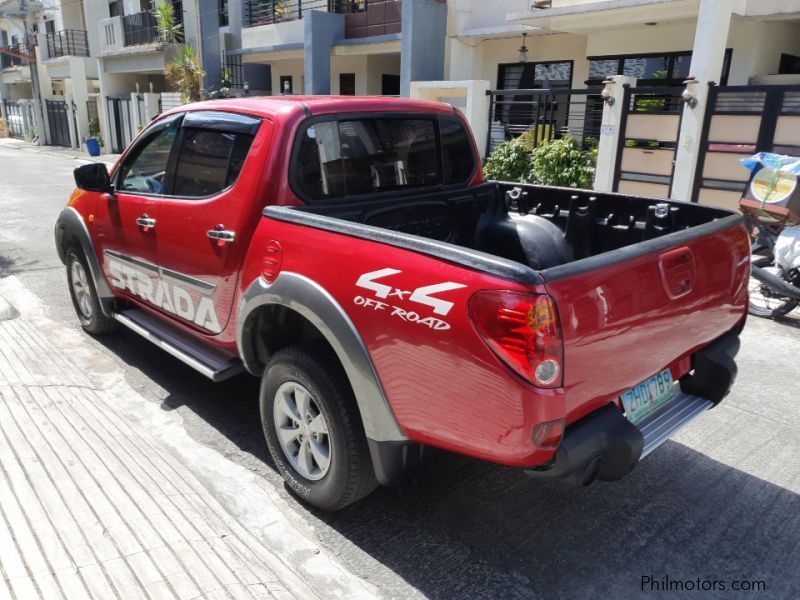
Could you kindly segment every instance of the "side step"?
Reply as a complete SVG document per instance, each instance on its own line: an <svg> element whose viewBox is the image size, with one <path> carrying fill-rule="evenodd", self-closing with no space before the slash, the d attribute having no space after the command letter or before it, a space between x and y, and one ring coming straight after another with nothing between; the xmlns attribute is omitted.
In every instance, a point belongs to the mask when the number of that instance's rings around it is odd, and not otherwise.
<svg viewBox="0 0 800 600"><path fill-rule="evenodd" d="M215 382L227 379L244 371L244 367L240 359L218 350L201 345L187 335L159 319L140 309L127 309L114 314L114 318L123 325L135 332Z"/></svg>
<svg viewBox="0 0 800 600"><path fill-rule="evenodd" d="M713 406L712 402L700 397L682 393L668 404L660 411L646 419L637 425L644 438L644 445L640 460L652 452L695 418Z"/></svg>

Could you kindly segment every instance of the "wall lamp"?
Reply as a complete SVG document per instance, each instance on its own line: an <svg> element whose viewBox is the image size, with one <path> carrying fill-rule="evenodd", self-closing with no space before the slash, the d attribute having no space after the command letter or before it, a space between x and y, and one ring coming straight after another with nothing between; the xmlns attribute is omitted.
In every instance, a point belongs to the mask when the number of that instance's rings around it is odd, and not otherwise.
<svg viewBox="0 0 800 600"><path fill-rule="evenodd" d="M615 102L615 98L613 95L609 86L615 83L613 79L607 78L602 82L605 86L600 94L604 102L609 106L613 106Z"/></svg>
<svg viewBox="0 0 800 600"><path fill-rule="evenodd" d="M697 100L695 92L694 87L697 83L696 77L689 77L683 82L686 87L682 93L681 96L682 99L689 108L694 108L697 104Z"/></svg>

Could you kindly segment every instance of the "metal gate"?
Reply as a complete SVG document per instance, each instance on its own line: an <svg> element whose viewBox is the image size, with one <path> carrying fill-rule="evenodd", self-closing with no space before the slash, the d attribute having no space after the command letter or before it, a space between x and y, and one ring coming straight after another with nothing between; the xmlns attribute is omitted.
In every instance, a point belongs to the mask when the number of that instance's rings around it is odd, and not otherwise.
<svg viewBox="0 0 800 600"><path fill-rule="evenodd" d="M614 178L614 191L630 194L662 198L669 198L672 186L676 152L684 103L681 98L682 87L653 86L649 87L625 87L620 127L619 143Z"/></svg>
<svg viewBox="0 0 800 600"><path fill-rule="evenodd" d="M69 115L66 101L57 101L45 100L46 110L49 128L49 145L71 147L69 125Z"/></svg>
<svg viewBox="0 0 800 600"><path fill-rule="evenodd" d="M739 160L761 151L800 156L800 85L784 86L764 85L756 86L711 87L700 141L698 161L692 199L697 202L736 209L751 172L741 166Z"/></svg>
<svg viewBox="0 0 800 600"><path fill-rule="evenodd" d="M576 138L586 149L598 146L603 105L599 89L556 89L513 89L491 90L486 93L490 96L489 119L489 134L487 138L486 153L487 157L498 146L525 133L528 137L534 147L548 140L569 136Z"/></svg>
<svg viewBox="0 0 800 600"><path fill-rule="evenodd" d="M7 100L3 100L3 107L5 118L5 127L11 137L21 138L24 137L24 120L21 108L15 101Z"/></svg>
<svg viewBox="0 0 800 600"><path fill-rule="evenodd" d="M130 98L113 98L107 97L107 106L110 128L110 148L113 153L121 153L133 139L134 135L131 116L131 102Z"/></svg>

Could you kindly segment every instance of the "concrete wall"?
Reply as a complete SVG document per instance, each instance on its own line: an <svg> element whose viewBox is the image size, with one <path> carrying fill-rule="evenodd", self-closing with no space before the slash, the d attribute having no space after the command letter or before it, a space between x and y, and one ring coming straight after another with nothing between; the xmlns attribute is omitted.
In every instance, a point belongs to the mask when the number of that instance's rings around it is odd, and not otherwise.
<svg viewBox="0 0 800 600"><path fill-rule="evenodd" d="M367 87L366 94L371 95L380 95L382 92L382 74L395 75L400 76L401 58L399 53L393 54L381 54L371 55L367 57Z"/></svg>
<svg viewBox="0 0 800 600"><path fill-rule="evenodd" d="M304 94L304 62L301 58L293 60L287 60L277 61L271 65L272 85L272 91L273 95L280 95L282 92L279 81L281 76L291 75L293 78L293 90L294 94Z"/></svg>
<svg viewBox="0 0 800 600"><path fill-rule="evenodd" d="M364 95L368 94L368 56L364 55L359 56L335 56L331 57L331 94L338 95L341 93L339 76L343 73L355 73L356 95Z"/></svg>

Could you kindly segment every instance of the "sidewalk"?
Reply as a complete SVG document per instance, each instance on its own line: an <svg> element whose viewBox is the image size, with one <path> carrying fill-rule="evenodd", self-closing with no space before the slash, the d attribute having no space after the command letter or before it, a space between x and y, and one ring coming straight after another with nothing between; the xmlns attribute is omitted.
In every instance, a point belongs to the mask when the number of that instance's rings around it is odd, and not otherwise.
<svg viewBox="0 0 800 600"><path fill-rule="evenodd" d="M0 280L0 574L0 598L229 598L271 598L372 597L366 586L323 554L273 506L268 494L258 499L270 522L259 533L245 528L219 501L163 438L185 444L210 475L226 485L225 477L236 476L238 467L198 444L189 448L185 432L176 430L176 418L138 395L125 382L113 360L99 352L79 334L37 314L20 283L9 277ZM263 544L264 538L276 540L274 548ZM237 488L230 493L248 495L249 491ZM319 579L309 578L309 573L319 573Z"/></svg>
<svg viewBox="0 0 800 600"><path fill-rule="evenodd" d="M86 162L103 162L109 167L113 165L121 155L119 154L103 154L97 157L92 157L83 149L66 148L58 146L36 145L17 138L0 138L0 147L13 149L31 152L39 154L65 157Z"/></svg>

